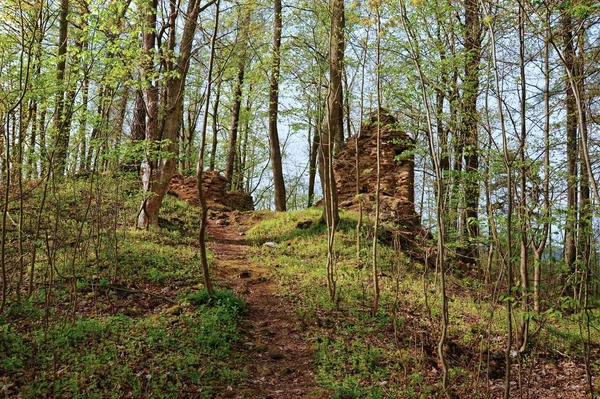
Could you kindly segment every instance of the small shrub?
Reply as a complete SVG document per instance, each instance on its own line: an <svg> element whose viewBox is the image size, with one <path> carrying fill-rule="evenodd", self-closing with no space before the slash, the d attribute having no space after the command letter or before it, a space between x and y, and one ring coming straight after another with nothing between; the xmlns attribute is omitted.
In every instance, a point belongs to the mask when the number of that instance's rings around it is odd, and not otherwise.
<svg viewBox="0 0 600 399"><path fill-rule="evenodd" d="M238 316L242 316L247 311L247 305L245 301L231 291L227 290L217 291L212 297L205 288L198 291L188 295L187 299L192 305L197 306L220 307Z"/></svg>

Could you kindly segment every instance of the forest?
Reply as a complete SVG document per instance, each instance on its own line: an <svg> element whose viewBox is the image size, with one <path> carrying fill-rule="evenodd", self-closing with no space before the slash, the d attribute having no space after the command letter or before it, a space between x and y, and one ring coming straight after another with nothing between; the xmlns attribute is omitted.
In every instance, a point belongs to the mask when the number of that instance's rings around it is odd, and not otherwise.
<svg viewBox="0 0 600 399"><path fill-rule="evenodd" d="M21 398L599 398L600 379L600 4L591 0L0 0L0 397Z"/></svg>

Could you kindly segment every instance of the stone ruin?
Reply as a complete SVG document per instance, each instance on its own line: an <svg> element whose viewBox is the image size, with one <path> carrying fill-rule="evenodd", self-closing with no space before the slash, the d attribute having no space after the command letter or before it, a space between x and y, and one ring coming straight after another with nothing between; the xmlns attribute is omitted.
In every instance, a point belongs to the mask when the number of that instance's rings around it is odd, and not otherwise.
<svg viewBox="0 0 600 399"><path fill-rule="evenodd" d="M251 195L238 191L227 191L227 179L215 171L205 171L203 175L203 187L208 208L213 210L222 211L229 211L233 210L244 211L251 211L255 209ZM195 176L184 176L177 174L173 176L169 186L168 194L189 202L195 205L199 205L197 186L197 180Z"/></svg>
<svg viewBox="0 0 600 399"><path fill-rule="evenodd" d="M416 142L406 133L396 127L397 120L388 112L382 109L380 116L380 220L390 223L401 237L402 247L408 247L419 237L425 237L429 234L422 228L420 215L416 213L414 199L414 160L413 149ZM361 200L365 214L375 216L375 197L377 181L377 113L373 113L368 121L361 126L360 134L349 139L338 153L334 162L334 171L338 192L339 207L357 211ZM356 148L358 148L358 196L357 187Z"/></svg>

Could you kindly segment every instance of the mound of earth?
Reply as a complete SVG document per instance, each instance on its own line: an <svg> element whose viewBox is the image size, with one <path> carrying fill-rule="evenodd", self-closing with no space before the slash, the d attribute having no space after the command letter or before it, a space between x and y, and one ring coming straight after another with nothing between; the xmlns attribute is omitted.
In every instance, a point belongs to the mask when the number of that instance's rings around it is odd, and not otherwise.
<svg viewBox="0 0 600 399"><path fill-rule="evenodd" d="M230 210L249 211L254 210L254 206L252 196L246 193L239 191L227 191L227 179L215 171L206 171L203 175L203 186L207 204L208 207L213 209ZM199 205L197 186L197 180L195 176L183 176L176 173L171 180L168 191L169 194L186 201L195 205Z"/></svg>

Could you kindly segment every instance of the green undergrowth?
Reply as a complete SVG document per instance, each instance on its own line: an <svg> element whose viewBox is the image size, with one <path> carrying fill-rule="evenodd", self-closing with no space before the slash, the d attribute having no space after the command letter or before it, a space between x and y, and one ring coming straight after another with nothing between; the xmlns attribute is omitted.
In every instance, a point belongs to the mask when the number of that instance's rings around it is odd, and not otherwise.
<svg viewBox="0 0 600 399"><path fill-rule="evenodd" d="M273 274L283 285L283 293L294 300L302 329L315 348L315 365L317 381L340 398L371 398L388 397L421 398L443 395L440 383L440 369L437 358L437 345L441 315L441 302L439 292L439 275L381 242L378 246L379 277L381 292L379 313L371 315L373 291L371 268L373 230L371 226L364 226L361 235L360 262L356 258L356 214L343 212L335 243L337 298L335 304L329 300L326 285L326 266L327 247L325 226L320 222L321 209L260 215L258 223L246 233L254 245L254 260L270 265ZM506 311L500 295L494 298L493 286L484 286L475 280L448 275L449 326L446 350L451 375L450 390L462 397L477 397L486 383L488 371L491 378L502 378L506 325ZM532 332L542 326L531 340L532 349L580 356L582 347L577 321L550 310L544 316L532 320ZM596 330L591 339L597 348L600 338ZM277 245L262 245L270 241ZM518 307L514 314L519 317Z"/></svg>
<svg viewBox="0 0 600 399"><path fill-rule="evenodd" d="M142 231L132 228L141 197L136 189L125 190L134 183L124 182L118 191L114 181L73 180L67 183L50 196L45 208L54 211L42 213L41 221L44 233L40 236L34 274L34 289L29 299L25 295L30 276L28 267L24 273L22 296L11 295L0 318L0 396L27 398L191 398L209 398L245 380L245 372L230 362L232 345L237 341L246 303L230 291L218 291L211 297L198 284L202 279L197 243L198 209L169 195L165 197L161 211L160 227ZM26 239L31 239L33 231L26 231ZM213 256L209 252L209 264L213 264ZM25 242L25 251L29 250L30 242Z"/></svg>
<svg viewBox="0 0 600 399"><path fill-rule="evenodd" d="M153 397L160 398L212 397L214 390L235 384L245 377L241 372L232 370L227 363L232 343L238 338L238 326L245 309L245 303L231 292L221 291L211 298L203 290L188 296L185 311L178 316L150 315L139 318L131 318L121 315L98 319L85 317L51 326L47 329L38 328L25 334L16 330L10 323L2 323L0 334L0 374L6 391L20 394L24 398L58 397L87 398Z"/></svg>

